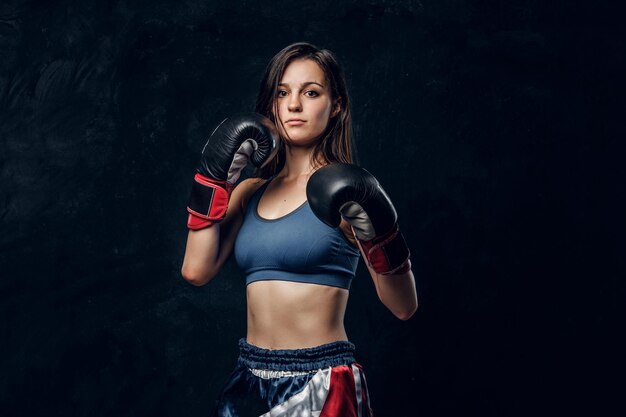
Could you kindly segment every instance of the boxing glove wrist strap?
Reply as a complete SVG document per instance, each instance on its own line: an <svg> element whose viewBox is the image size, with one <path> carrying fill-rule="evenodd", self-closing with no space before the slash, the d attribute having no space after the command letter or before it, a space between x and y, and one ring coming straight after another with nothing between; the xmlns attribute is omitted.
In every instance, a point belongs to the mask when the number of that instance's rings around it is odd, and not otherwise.
<svg viewBox="0 0 626 417"><path fill-rule="evenodd" d="M223 219L226 215L230 193L234 187L226 181L215 180L204 176L200 173L196 173L193 183L187 208L189 214L188 219L188 228L194 230L199 230Z"/></svg>
<svg viewBox="0 0 626 417"><path fill-rule="evenodd" d="M410 256L410 252L403 236L399 229L397 223L389 232L381 236L368 241L362 240L356 237L365 255L368 264L374 271L383 275L400 274L406 273L411 270Z"/></svg>

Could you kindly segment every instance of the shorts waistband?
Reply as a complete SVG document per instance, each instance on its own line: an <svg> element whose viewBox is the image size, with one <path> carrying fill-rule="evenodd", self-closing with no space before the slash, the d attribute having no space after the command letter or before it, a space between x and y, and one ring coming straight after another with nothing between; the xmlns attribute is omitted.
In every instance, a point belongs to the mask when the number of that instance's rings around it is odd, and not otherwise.
<svg viewBox="0 0 626 417"><path fill-rule="evenodd" d="M335 366L350 364L355 362L354 354L355 350L355 346L351 342L345 341L338 341L310 348L296 349L286 349L276 350L260 348L250 344L242 337L239 342L240 355L238 359L239 363L251 369L263 369L275 371L310 371Z"/></svg>

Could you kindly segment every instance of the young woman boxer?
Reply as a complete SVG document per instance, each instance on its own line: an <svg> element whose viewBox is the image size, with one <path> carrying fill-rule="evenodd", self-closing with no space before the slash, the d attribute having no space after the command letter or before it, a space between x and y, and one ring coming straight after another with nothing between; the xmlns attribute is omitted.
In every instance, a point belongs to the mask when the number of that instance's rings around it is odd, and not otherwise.
<svg viewBox="0 0 626 417"><path fill-rule="evenodd" d="M410 318L418 306L407 246L398 228L396 212L391 202L374 177L366 171L352 164L350 104L342 71L332 53L306 43L295 43L280 51L269 63L260 87L255 113L240 115L225 120L213 132L203 150L188 206L188 239L182 270L183 278L195 285L205 285L215 276L234 249L236 260L246 274L247 294L247 336L239 342L240 354L236 368L217 402L214 416L275 416L369 417L371 413L363 369L354 359L354 345L348 341L343 322L350 286L361 254L364 258L380 299L394 315L403 320ZM258 167L255 178L247 179L234 186L248 160Z"/></svg>

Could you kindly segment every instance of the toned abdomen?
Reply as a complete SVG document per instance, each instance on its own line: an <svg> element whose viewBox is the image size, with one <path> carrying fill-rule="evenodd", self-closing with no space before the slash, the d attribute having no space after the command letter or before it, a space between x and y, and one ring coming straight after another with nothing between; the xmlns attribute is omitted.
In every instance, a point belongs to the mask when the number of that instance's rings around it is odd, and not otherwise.
<svg viewBox="0 0 626 417"><path fill-rule="evenodd" d="M247 338L248 342L259 347L270 349L296 349L317 346L339 340L347 340L343 322L349 291L341 288L320 285L286 281L274 281L269 280L253 282L247 286L247 307L248 325Z"/></svg>

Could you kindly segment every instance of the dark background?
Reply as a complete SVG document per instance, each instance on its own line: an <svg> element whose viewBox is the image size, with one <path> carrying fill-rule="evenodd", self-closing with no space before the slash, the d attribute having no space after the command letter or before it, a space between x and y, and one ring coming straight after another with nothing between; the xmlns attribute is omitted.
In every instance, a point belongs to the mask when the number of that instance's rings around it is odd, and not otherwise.
<svg viewBox="0 0 626 417"><path fill-rule="evenodd" d="M272 55L291 42L306 40L335 51L344 66L352 98L359 163L377 177L395 203L412 255L421 308L409 322L398 321L381 304L362 264L354 281L345 324L366 370L376 416L519 416L589 412L593 415L614 415L623 386L616 358L622 357L620 308L624 301L624 171L619 144L626 136L623 120L625 57L620 15L614 9L595 2L499 1L363 1L275 2L265 7L251 1L83 1L17 1L0 5L0 416L206 416L235 363L237 339L245 335L244 278L232 259L213 283L199 289L186 283L179 274L187 232L185 206L199 152L215 124L233 113L252 110L260 76Z"/></svg>

